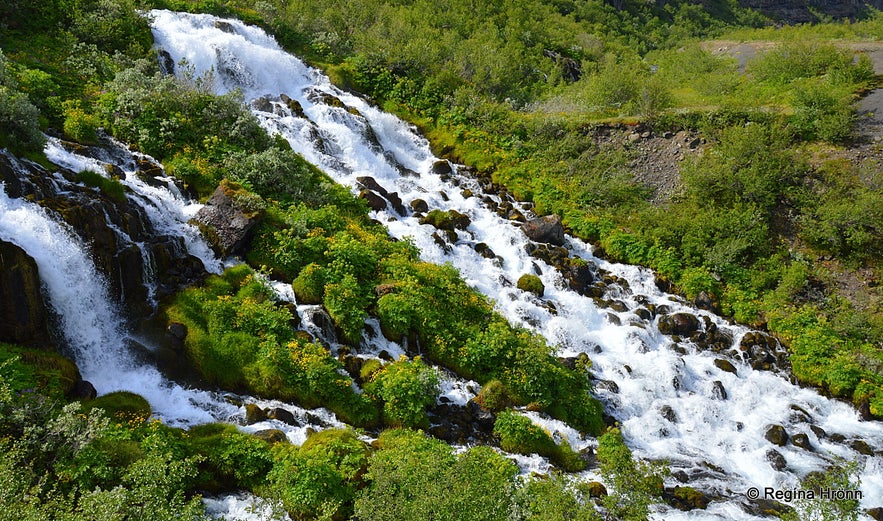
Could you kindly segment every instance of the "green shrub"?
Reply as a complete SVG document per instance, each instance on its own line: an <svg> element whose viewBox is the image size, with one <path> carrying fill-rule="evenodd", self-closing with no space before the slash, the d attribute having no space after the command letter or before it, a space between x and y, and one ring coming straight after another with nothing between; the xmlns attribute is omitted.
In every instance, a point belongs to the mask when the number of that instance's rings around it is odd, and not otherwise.
<svg viewBox="0 0 883 521"><path fill-rule="evenodd" d="M27 95L17 92L6 86L0 84L0 146L8 147L14 150L31 151L41 150L45 142L45 138L40 130L39 121L40 115L38 109L29 102Z"/></svg>
<svg viewBox="0 0 883 521"><path fill-rule="evenodd" d="M326 188L327 178L310 165L299 155L289 149L281 149L277 147L271 147L264 151L255 153L238 152L229 156L224 163L228 176L235 181L248 185L251 189L263 197L284 202L301 202L316 206L323 202Z"/></svg>
<svg viewBox="0 0 883 521"><path fill-rule="evenodd" d="M284 508L293 519L348 519L357 485L357 477L365 468L367 457L367 450L364 444L348 431L335 431L334 435L322 434L323 440L313 440L302 447L280 444L273 447L274 466L267 476L267 485L261 489L264 495L280 500Z"/></svg>
<svg viewBox="0 0 883 521"><path fill-rule="evenodd" d="M355 516L366 521L396 521L406 519L480 519L490 521L502 521L509 519L511 500L518 468L510 461L487 447L476 447L454 456L452 448L443 442L426 436L421 432L405 430L387 430L381 434L376 444L378 448L371 458L366 476L367 486L358 493L355 503Z"/></svg>
<svg viewBox="0 0 883 521"><path fill-rule="evenodd" d="M304 267L292 283L292 288L299 303L306 304L321 304L324 293L325 281L325 272L324 268L314 263Z"/></svg>
<svg viewBox="0 0 883 521"><path fill-rule="evenodd" d="M249 434L239 432L235 426L227 424L204 424L190 429L188 439L189 448L205 459L199 464L200 474L198 478L200 487L216 491L230 491L242 489L253 490L263 483L273 464L269 444Z"/></svg>
<svg viewBox="0 0 883 521"><path fill-rule="evenodd" d="M647 519L650 505L659 501L663 490L663 478L666 472L661 465L635 461L630 450L625 444L619 429L611 429L598 438L598 458L601 474L610 494L602 499L604 506L614 515L624 520L639 521Z"/></svg>
<svg viewBox="0 0 883 521"><path fill-rule="evenodd" d="M383 404L383 418L388 425L409 427L428 426L428 420L425 409L436 403L439 390L439 378L435 369L428 366L418 357L411 360L404 358L385 366L373 376L371 382L365 386L365 392Z"/></svg>

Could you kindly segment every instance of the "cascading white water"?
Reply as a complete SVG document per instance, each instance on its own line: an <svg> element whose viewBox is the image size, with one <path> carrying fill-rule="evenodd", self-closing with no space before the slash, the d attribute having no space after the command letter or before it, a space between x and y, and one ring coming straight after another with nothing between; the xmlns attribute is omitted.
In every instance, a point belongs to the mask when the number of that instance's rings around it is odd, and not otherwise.
<svg viewBox="0 0 883 521"><path fill-rule="evenodd" d="M101 394L119 390L136 392L148 399L157 414L173 425L186 425L231 418L238 413L239 409L208 393L186 390L169 382L155 369L135 363L126 348L124 332L118 312L110 302L105 282L97 272L83 244L63 225L57 222L35 203L10 198L0 189L0 237L21 247L35 260L51 306L61 322L60 328L84 378L90 381Z"/></svg>
<svg viewBox="0 0 883 521"><path fill-rule="evenodd" d="M233 20L220 21L212 16L152 11L152 26L157 45L169 53L177 64L185 60L199 74L214 71L218 94L239 88L249 102L264 97L254 110L264 126L288 139L292 147L339 182L355 188L359 176L371 176L389 192L395 191L406 204L420 197L432 208L456 210L472 218L468 230L456 232L460 240L446 248L437 244L432 227L391 210L374 214L397 238L411 237L425 261L454 264L469 284L494 300L497 309L516 325L528 327L544 336L564 356L587 352L591 357L596 377L616 384L596 392L620 423L628 444L643 458L668 458L672 467L690 473L691 485L723 497L703 512L661 511L664 519L752 519L740 506L749 487L792 489L803 474L824 467L833 455L860 462L864 508L883 502L883 458L865 456L812 430L810 426L851 439L863 440L880 454L883 428L879 423L861 421L850 406L793 385L781 376L757 370L735 360L735 375L714 365L715 357L683 342L684 355L675 350L672 339L633 313L641 300L709 318L718 328L728 331L737 343L746 330L658 291L648 270L606 263L592 256L591 247L574 238L567 238L570 251L627 280L629 287L617 297L629 310L616 312L598 308L593 301L572 291L552 267L526 254L527 239L521 231L486 207L479 197L465 197L460 190L467 187L480 194L477 183L455 173L458 187L430 172L435 159L425 139L407 124L332 86L328 79L285 52L262 31ZM813 449L807 450L791 445L775 447L763 437L770 424L782 424L789 433L807 433ZM546 288L544 298L558 310L555 314L537 298L514 287L514 280L536 268ZM583 444L575 434L534 413L530 418L554 431L559 430L574 443ZM776 448L788 463L785 471L775 471L767 460L766 451ZM283 101L283 94L300 103L306 118L293 113ZM488 245L497 257L491 260L474 251L480 241ZM347 109L324 103L328 95L341 100ZM797 406L806 414L794 414Z"/></svg>

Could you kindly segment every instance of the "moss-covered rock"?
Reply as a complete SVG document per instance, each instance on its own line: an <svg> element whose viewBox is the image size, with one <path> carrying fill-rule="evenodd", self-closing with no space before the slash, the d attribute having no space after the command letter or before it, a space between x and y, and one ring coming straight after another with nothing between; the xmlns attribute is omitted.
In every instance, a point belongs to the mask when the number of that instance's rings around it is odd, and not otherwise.
<svg viewBox="0 0 883 521"><path fill-rule="evenodd" d="M538 276L530 274L523 274L517 282L518 289L532 293L539 297L543 296L545 289L544 285Z"/></svg>
<svg viewBox="0 0 883 521"><path fill-rule="evenodd" d="M493 411L500 411L511 405L512 400L503 384L498 380L491 380L484 385L474 400L484 408Z"/></svg>
<svg viewBox="0 0 883 521"><path fill-rule="evenodd" d="M148 401L143 397L135 393L124 391L117 391L100 396L94 400L86 401L83 406L84 410L103 409L108 417L116 420L145 419L151 415L151 407Z"/></svg>

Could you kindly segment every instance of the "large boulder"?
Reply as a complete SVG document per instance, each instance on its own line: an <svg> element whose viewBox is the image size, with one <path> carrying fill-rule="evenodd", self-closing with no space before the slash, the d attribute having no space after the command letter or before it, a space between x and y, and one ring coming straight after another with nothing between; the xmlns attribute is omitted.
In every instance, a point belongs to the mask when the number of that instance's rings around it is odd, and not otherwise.
<svg viewBox="0 0 883 521"><path fill-rule="evenodd" d="M241 252L250 238L251 232L261 219L260 212L253 211L243 207L237 200L237 196L244 192L242 188L234 183L225 180L220 184L204 207L196 214L195 219L215 252L224 257Z"/></svg>
<svg viewBox="0 0 883 521"><path fill-rule="evenodd" d="M0 322L0 340L12 343L29 345L46 346L50 344L47 308L42 296L39 272L35 261L23 249L12 243L0 240L0 314L3 318Z"/></svg>
<svg viewBox="0 0 883 521"><path fill-rule="evenodd" d="M659 317L658 328L661 333L671 335L676 335L687 336L697 331L700 324L698 318L694 315L682 312Z"/></svg>
<svg viewBox="0 0 883 521"><path fill-rule="evenodd" d="M555 215L549 215L529 220L523 224L522 229L529 238L537 242L546 243L561 246L564 244L564 230L559 216Z"/></svg>

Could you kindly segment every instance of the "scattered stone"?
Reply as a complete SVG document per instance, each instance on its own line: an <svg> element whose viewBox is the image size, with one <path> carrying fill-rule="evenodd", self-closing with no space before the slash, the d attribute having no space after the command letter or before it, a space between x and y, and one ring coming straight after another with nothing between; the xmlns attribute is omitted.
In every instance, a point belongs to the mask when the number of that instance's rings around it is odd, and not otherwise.
<svg viewBox="0 0 883 521"><path fill-rule="evenodd" d="M601 483L596 481L588 482L587 489L588 487L589 496L593 498L599 498L606 497L608 494L606 487Z"/></svg>
<svg viewBox="0 0 883 521"><path fill-rule="evenodd" d="M540 278L535 275L529 274L523 274L518 280L516 285L518 289L532 293L538 297L542 297L545 291L545 287Z"/></svg>
<svg viewBox="0 0 883 521"><path fill-rule="evenodd" d="M667 420L672 423L677 423L677 416L673 408L669 405L663 405L660 410L660 415Z"/></svg>
<svg viewBox="0 0 883 521"><path fill-rule="evenodd" d="M167 331L170 336L179 341L183 341L186 339L188 332L187 326L185 324L178 322L170 322L167 327Z"/></svg>
<svg viewBox="0 0 883 521"><path fill-rule="evenodd" d="M809 438L807 434L803 433L798 433L791 436L791 443L795 446L799 447L806 450L812 451L813 449Z"/></svg>
<svg viewBox="0 0 883 521"><path fill-rule="evenodd" d="M678 335L687 336L697 331L699 327L699 321L697 317L691 314L681 312L670 315L661 316L658 321L658 328L661 333L669 335Z"/></svg>
<svg viewBox="0 0 883 521"><path fill-rule="evenodd" d="M453 172L452 168L450 164L447 160L437 160L432 166L430 170L432 174L440 175L444 180L445 176L450 176Z"/></svg>
<svg viewBox="0 0 883 521"><path fill-rule="evenodd" d="M298 426L300 425L293 413L285 409L276 407L268 410L266 414L269 419L274 419L293 426Z"/></svg>
<svg viewBox="0 0 883 521"><path fill-rule="evenodd" d="M669 489L664 492L663 497L669 504L678 509L684 511L688 511L696 509L705 509L712 499L705 494L691 487L685 487L677 486L672 489Z"/></svg>
<svg viewBox="0 0 883 521"><path fill-rule="evenodd" d="M86 380L78 379L73 385L67 396L73 400L94 400L97 396L97 391L93 384Z"/></svg>
<svg viewBox="0 0 883 521"><path fill-rule="evenodd" d="M883 507L875 507L867 510L867 514L872 518L877 521L883 521Z"/></svg>
<svg viewBox="0 0 883 521"><path fill-rule="evenodd" d="M765 439L778 446L785 446L789 439L789 437L783 426L774 424L769 427L764 435Z"/></svg>
<svg viewBox="0 0 883 521"><path fill-rule="evenodd" d="M247 403L249 404L245 404L245 411L246 425L251 425L268 419L267 412L256 404L252 403Z"/></svg>
<svg viewBox="0 0 883 521"><path fill-rule="evenodd" d="M735 374L738 372L736 368L729 360L719 358L714 360L714 365L723 371Z"/></svg>
<svg viewBox="0 0 883 521"><path fill-rule="evenodd" d="M414 212L427 213L429 209L428 205L425 200L417 198L411 201L409 204L411 208Z"/></svg>
<svg viewBox="0 0 883 521"><path fill-rule="evenodd" d="M285 434L282 430L276 429L266 429L255 432L253 435L258 438L270 444L274 444L282 442L288 442L287 438Z"/></svg>
<svg viewBox="0 0 883 521"><path fill-rule="evenodd" d="M493 251L485 242L480 242L474 245L474 250L478 253L483 257L492 259L497 257Z"/></svg>
<svg viewBox="0 0 883 521"><path fill-rule="evenodd" d="M874 455L874 451L865 441L861 440L854 440L848 443L850 448L863 455L872 456Z"/></svg>
<svg viewBox="0 0 883 521"><path fill-rule="evenodd" d="M723 385L719 380L715 380L712 384L712 397L719 400L728 400L728 395Z"/></svg>
<svg viewBox="0 0 883 521"><path fill-rule="evenodd" d="M784 470L787 466L787 462L784 457L781 453L774 449L769 449L765 455L766 459L774 470L780 471Z"/></svg>

